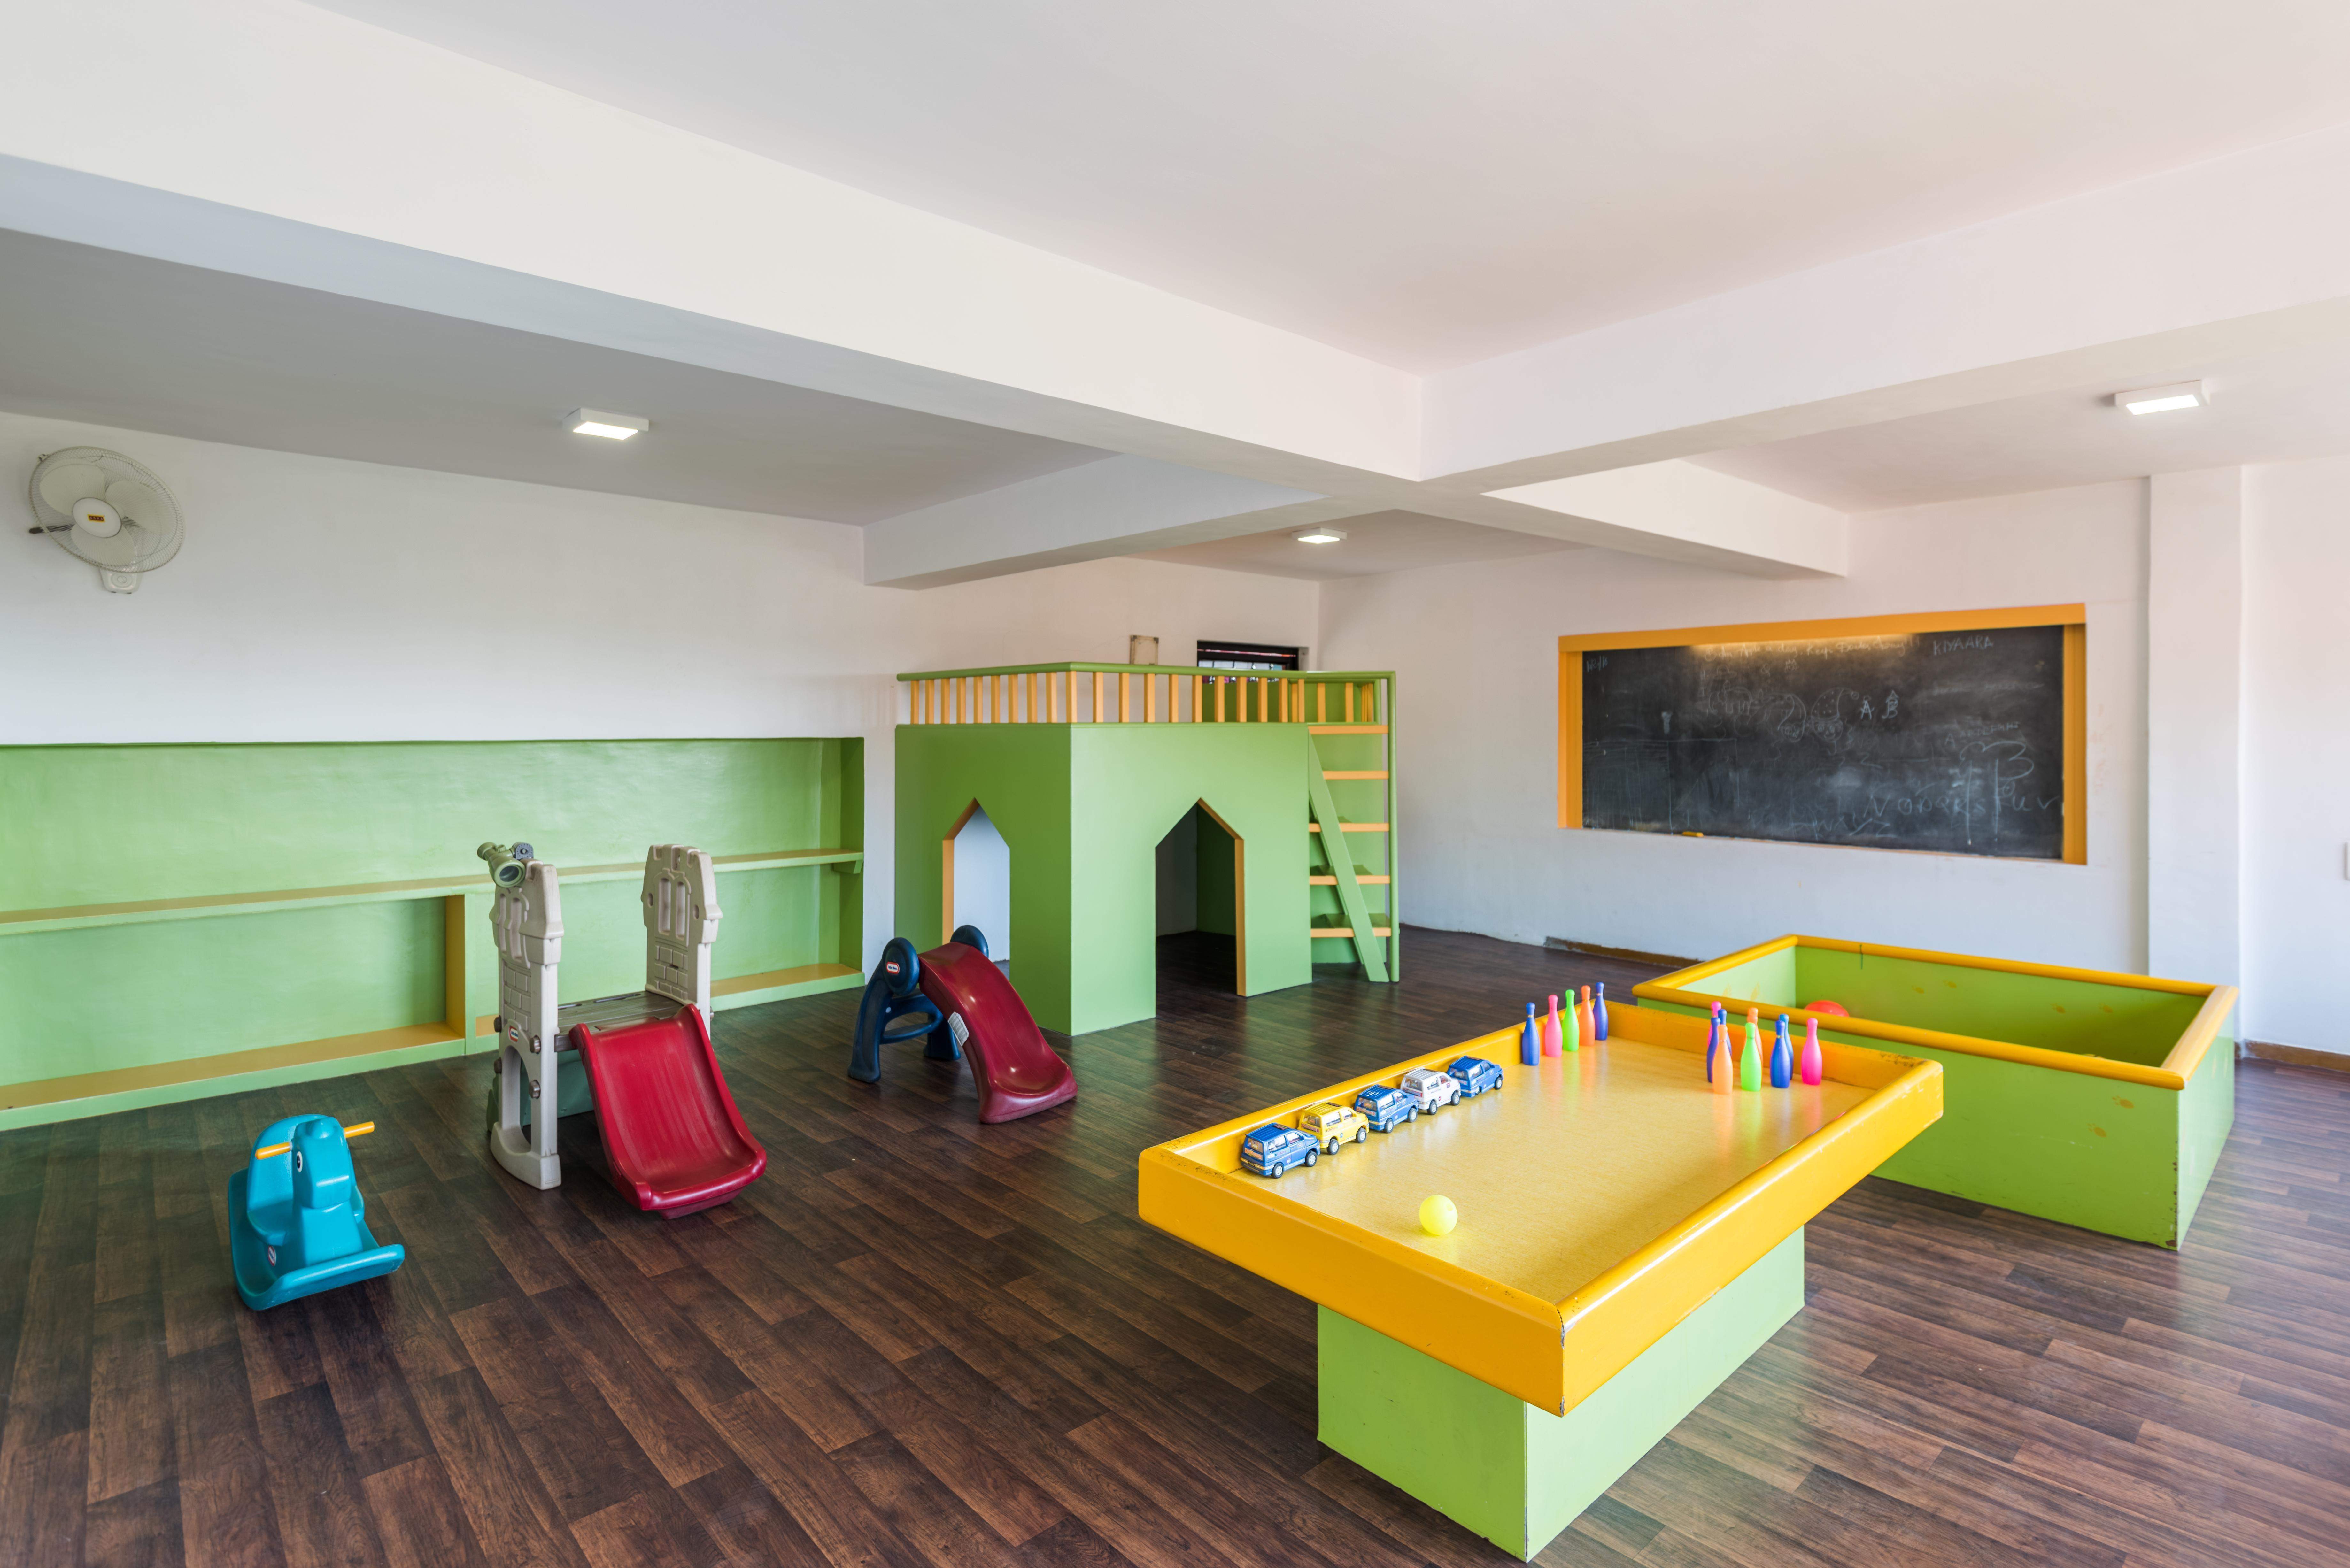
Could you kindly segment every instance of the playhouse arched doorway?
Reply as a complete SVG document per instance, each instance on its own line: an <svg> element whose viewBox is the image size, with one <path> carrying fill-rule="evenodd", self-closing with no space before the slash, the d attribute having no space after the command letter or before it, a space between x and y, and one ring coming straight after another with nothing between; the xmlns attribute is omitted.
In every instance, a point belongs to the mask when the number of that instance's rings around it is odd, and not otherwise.
<svg viewBox="0 0 2350 1568"><path fill-rule="evenodd" d="M945 941L959 926L976 926L988 939L989 955L1009 975L1014 939L1011 911L1011 848L980 802L973 800L958 818L942 843L942 922L940 940Z"/></svg>
<svg viewBox="0 0 2350 1568"><path fill-rule="evenodd" d="M1158 981L1159 991L1206 991L1226 994L1246 994L1244 843L1203 799L1188 809L1160 840L1156 850L1157 892Z"/></svg>

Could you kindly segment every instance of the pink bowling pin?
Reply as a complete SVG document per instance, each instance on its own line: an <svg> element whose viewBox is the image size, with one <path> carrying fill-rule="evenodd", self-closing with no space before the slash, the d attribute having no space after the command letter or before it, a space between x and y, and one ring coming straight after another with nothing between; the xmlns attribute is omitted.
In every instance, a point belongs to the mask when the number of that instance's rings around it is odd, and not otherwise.
<svg viewBox="0 0 2350 1568"><path fill-rule="evenodd" d="M1555 993L1548 996L1548 1012L1542 1030L1541 1053L1544 1058L1558 1058L1562 1054L1563 1037L1558 1005L1559 999Z"/></svg>
<svg viewBox="0 0 2350 1568"><path fill-rule="evenodd" d="M1816 1018L1812 1018L1806 1022L1806 1040L1801 1055L1800 1080L1804 1085L1819 1085L1823 1077L1823 1057Z"/></svg>

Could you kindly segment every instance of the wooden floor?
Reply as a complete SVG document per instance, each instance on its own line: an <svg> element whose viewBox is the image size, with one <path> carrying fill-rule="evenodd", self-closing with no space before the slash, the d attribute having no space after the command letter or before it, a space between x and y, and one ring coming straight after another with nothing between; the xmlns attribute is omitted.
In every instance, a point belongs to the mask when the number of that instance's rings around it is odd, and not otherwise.
<svg viewBox="0 0 2350 1568"><path fill-rule="evenodd" d="M727 1210L668 1224L627 1209L596 1173L593 1133L567 1134L572 1179L541 1195L493 1172L482 1154L480 1058L0 1135L0 1564L1451 1564L1507 1559L1315 1443L1311 1306L1142 1227L1133 1216L1136 1150L1183 1130L1497 1024L1540 990L1638 971L1476 939L1412 931L1398 988L1326 971L1317 984L1243 1003L1180 981L1229 971L1229 951L1176 939L1163 956L1162 1018L1070 1044L1083 1094L1069 1109L982 1129L967 1078L907 1051L875 1089L843 1076L853 992L721 1014L721 1055L771 1171ZM1812 1226L1807 1309L1543 1555L1552 1563L2345 1563L2350 1549L2350 1075L2246 1062L2236 1130L2186 1251L2176 1255L1871 1180ZM256 1315L236 1303L225 1262L224 1185L254 1131L295 1109L378 1122L355 1152L377 1233L410 1249L396 1276Z"/></svg>

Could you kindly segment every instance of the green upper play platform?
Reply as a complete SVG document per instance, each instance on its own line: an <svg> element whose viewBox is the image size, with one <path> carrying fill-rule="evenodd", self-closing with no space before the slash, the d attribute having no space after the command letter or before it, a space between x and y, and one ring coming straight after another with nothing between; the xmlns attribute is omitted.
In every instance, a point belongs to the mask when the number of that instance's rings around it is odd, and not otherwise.
<svg viewBox="0 0 2350 1568"><path fill-rule="evenodd" d="M1156 847L1195 806L1201 813L1200 897L1228 901L1238 992L1245 996L1308 981L1315 961L1352 957L1373 980L1393 979L1399 960L1395 877L1394 680L1391 671L1279 672L1076 662L911 672L898 677L908 690L907 721L897 728L897 929L924 946L942 939L952 923L954 840L975 809L984 809L1009 846L1014 981L1040 1024L1075 1034L1152 1016L1156 1009Z"/></svg>

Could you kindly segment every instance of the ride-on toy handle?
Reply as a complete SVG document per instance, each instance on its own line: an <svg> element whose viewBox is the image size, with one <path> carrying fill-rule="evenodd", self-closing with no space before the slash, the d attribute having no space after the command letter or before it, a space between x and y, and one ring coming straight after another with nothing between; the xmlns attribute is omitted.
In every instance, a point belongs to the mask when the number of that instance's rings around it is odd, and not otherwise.
<svg viewBox="0 0 2350 1568"><path fill-rule="evenodd" d="M291 1140L255 1148L251 1158L257 1159L272 1158L288 1153L295 1146ZM369 1122L343 1125L342 1130L347 1139L374 1132L376 1124Z"/></svg>

